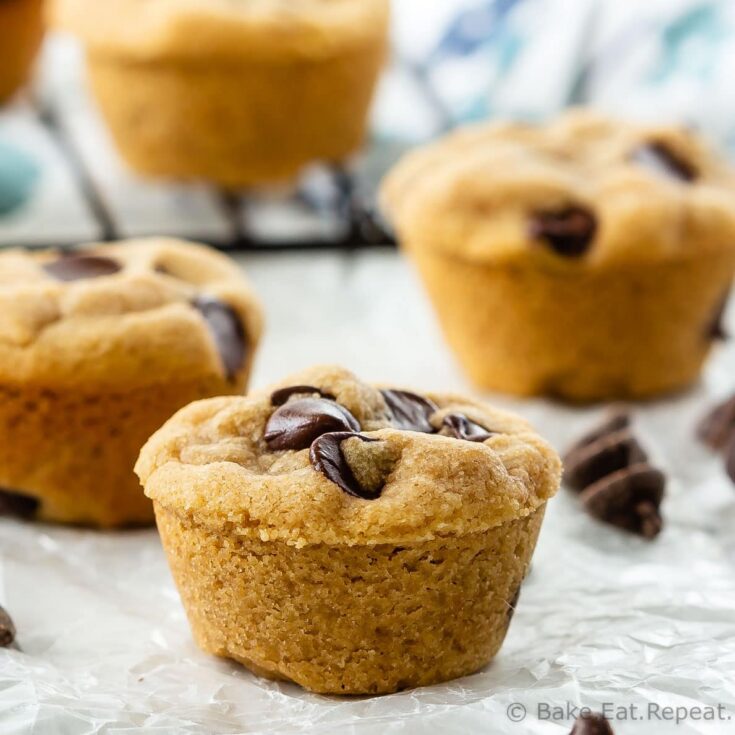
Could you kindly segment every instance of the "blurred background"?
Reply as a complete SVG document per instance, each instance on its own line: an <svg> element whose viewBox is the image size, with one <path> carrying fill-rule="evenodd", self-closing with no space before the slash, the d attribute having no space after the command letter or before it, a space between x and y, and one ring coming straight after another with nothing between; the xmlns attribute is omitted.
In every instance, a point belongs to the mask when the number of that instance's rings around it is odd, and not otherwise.
<svg viewBox="0 0 735 735"><path fill-rule="evenodd" d="M86 90L81 49L73 38L52 31L47 35L31 86L0 108L0 245L46 246L158 234L188 237L231 249L353 248L391 244L391 239L374 211L375 184L401 152L458 124L497 117L542 120L568 105L589 104L618 114L648 119L677 120L696 127L729 149L735 146L735 99L730 90L735 69L735 4L724 0L410 0L393 0L393 54L379 87L372 115L372 136L364 153L341 170L312 165L292 188L223 193L205 185L155 181L139 178L122 164Z"/></svg>

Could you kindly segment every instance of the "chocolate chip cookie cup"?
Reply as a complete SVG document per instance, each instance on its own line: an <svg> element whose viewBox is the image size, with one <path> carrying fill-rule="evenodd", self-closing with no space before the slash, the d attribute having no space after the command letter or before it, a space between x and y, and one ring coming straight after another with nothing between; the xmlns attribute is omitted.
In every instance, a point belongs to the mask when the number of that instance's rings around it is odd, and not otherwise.
<svg viewBox="0 0 735 735"><path fill-rule="evenodd" d="M522 420L458 396L417 394L365 385L345 370L322 366L293 377L273 390L196 402L177 413L144 447L136 468L148 496L153 499L159 531L196 640L205 651L236 660L262 676L293 681L314 692L345 694L383 693L447 680L480 670L498 651L506 634L535 545L547 501L558 490L561 463L554 451Z"/></svg>
<svg viewBox="0 0 735 735"><path fill-rule="evenodd" d="M110 527L153 522L153 506L143 494L132 468L147 437L178 409L195 399L244 391L261 329L260 309L236 264L209 248L165 239L93 246L70 253L6 251L0 257L0 511L42 520Z"/></svg>
<svg viewBox="0 0 735 735"><path fill-rule="evenodd" d="M208 179L230 189L291 178L305 165L316 160L341 161L361 147L365 133L369 104L386 53L389 0L308 0L241 2L226 0L106 0L59 0L59 23L81 37L86 46L91 87L123 158L138 172L159 176Z"/></svg>
<svg viewBox="0 0 735 735"><path fill-rule="evenodd" d="M465 130L411 154L389 175L382 192L385 211L394 223L403 246L419 269L448 341L471 378L481 387L519 395L543 394L578 401L648 397L681 389L694 382L713 343L722 336L719 319L730 289L735 263L735 179L729 166L688 131L671 128L649 128L606 119L588 112L572 111L546 127L498 123Z"/></svg>

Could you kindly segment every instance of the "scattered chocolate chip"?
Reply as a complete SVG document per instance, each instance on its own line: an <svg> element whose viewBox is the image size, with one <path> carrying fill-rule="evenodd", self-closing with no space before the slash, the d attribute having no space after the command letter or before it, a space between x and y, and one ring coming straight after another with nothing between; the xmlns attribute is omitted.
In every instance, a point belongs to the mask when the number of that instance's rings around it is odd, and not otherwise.
<svg viewBox="0 0 735 735"><path fill-rule="evenodd" d="M564 459L564 478L567 485L571 488L579 491L600 479L618 470L647 460L647 456L628 428L623 428L576 447L567 453Z"/></svg>
<svg viewBox="0 0 735 735"><path fill-rule="evenodd" d="M6 648L14 644L16 634L16 628L11 618L7 612L3 607L0 607L0 647Z"/></svg>
<svg viewBox="0 0 735 735"><path fill-rule="evenodd" d="M247 341L244 328L238 314L227 304L212 296L200 295L193 300L192 305L201 313L209 328L216 344L228 380L233 380L237 373L244 365L247 349Z"/></svg>
<svg viewBox="0 0 735 735"><path fill-rule="evenodd" d="M633 156L634 161L657 174L677 178L684 181L691 182L697 178L698 172L694 166L682 156L673 150L669 145L662 141L651 141L640 146L634 151Z"/></svg>
<svg viewBox="0 0 735 735"><path fill-rule="evenodd" d="M706 334L709 339L722 341L729 339L729 335L724 326L724 317L728 302L730 293L729 288L720 302L715 312L714 316L707 326Z"/></svg>
<svg viewBox="0 0 735 735"><path fill-rule="evenodd" d="M10 516L18 518L31 519L36 513L40 505L40 501L36 498L25 494L10 490L0 489L0 516Z"/></svg>
<svg viewBox="0 0 735 735"><path fill-rule="evenodd" d="M489 431L484 427L468 418L464 415L459 413L454 413L446 415L442 422L442 427L439 433L445 436L450 436L460 440L464 440L474 442L482 442L491 437L494 433Z"/></svg>
<svg viewBox="0 0 735 735"><path fill-rule="evenodd" d="M374 442L379 441L356 433L348 432L325 433L313 441L310 450L310 460L313 467L338 486L345 492L355 497L368 500L374 500L380 496L382 488L372 491L368 490L360 485L346 459L341 447L342 442L350 438L356 438L364 442Z"/></svg>
<svg viewBox="0 0 735 735"><path fill-rule="evenodd" d="M580 492L580 499L585 509L593 516L607 523L650 539L655 537L662 529L662 519L659 510L665 487L665 476L647 462L647 456L632 434L628 413L617 411L598 428L584 436L566 453L564 480L569 487Z"/></svg>
<svg viewBox="0 0 735 735"><path fill-rule="evenodd" d="M271 416L265 428L264 438L270 450L300 450L309 447L313 441L323 434L337 432L356 432L360 430L360 424L348 409L333 401L322 398L302 398L289 401L277 409Z"/></svg>
<svg viewBox="0 0 735 735"><path fill-rule="evenodd" d="M437 405L431 400L419 395L406 391L390 389L380 391L389 410L392 422L398 429L427 433L434 433L434 428L431 424L429 419L438 409Z"/></svg>
<svg viewBox="0 0 735 735"><path fill-rule="evenodd" d="M528 226L530 238L537 240L545 240L557 254L566 257L579 257L587 251L595 236L597 229L597 220L592 212L582 206L570 206L557 211L537 212L532 216Z"/></svg>
<svg viewBox="0 0 735 735"><path fill-rule="evenodd" d="M582 714L577 719L569 735L615 735L608 720L600 713L591 712Z"/></svg>
<svg viewBox="0 0 735 735"><path fill-rule="evenodd" d="M334 396L316 387L307 385L297 385L279 389L273 392L271 396L271 404L275 406L280 406L284 404L294 395L311 395L316 394L326 399L335 400Z"/></svg>
<svg viewBox="0 0 735 735"><path fill-rule="evenodd" d="M595 517L607 523L650 539L658 535L662 527L662 520L659 509L664 494L665 478L661 472L644 463L640 463L617 471L599 480L582 491L580 498L586 510Z"/></svg>
<svg viewBox="0 0 735 735"><path fill-rule="evenodd" d="M123 267L116 261L106 257L90 255L67 255L61 257L57 260L42 264L43 269L50 275L58 280L67 282L76 280L93 278L112 275L119 272Z"/></svg>
<svg viewBox="0 0 735 735"><path fill-rule="evenodd" d="M733 397L719 404L704 417L697 426L697 435L701 441L711 448L717 450L724 449L735 435L735 395Z"/></svg>

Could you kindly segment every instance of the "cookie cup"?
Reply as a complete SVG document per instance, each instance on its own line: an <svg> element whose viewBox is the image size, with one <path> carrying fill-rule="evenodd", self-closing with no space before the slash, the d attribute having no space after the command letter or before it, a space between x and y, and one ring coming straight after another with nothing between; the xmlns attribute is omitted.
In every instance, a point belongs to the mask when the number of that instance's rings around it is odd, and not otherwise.
<svg viewBox="0 0 735 735"><path fill-rule="evenodd" d="M267 399L251 397L203 401L179 411L144 447L136 469L154 506L161 538L197 644L205 651L238 661L261 676L295 682L314 692L340 694L375 694L435 683L476 672L490 661L503 643L534 548L548 498L557 490L560 464L554 452L522 423L497 414L495 426L515 433L494 435L485 444L390 429L369 432L370 442L348 437L341 446L354 472L367 477L377 469L386 479L379 497L369 500L349 495L309 464L309 450L261 454L262 419L267 416ZM347 406L364 427L367 422L353 391L323 381L319 384Z"/></svg>
<svg viewBox="0 0 735 735"><path fill-rule="evenodd" d="M387 38L387 2L383 0L350 0L333 5L305 3L291 11L238 9L232 3L163 3L159 12L136 17L137 33L121 33L113 22L128 24L134 3L124 0L90 11L100 22L92 26L81 1L65 0L69 10L66 24L86 41L91 88L121 154L132 168L147 175L207 179L229 189L290 179L305 165L317 159L337 163L361 147L365 134L368 110L379 71L385 58Z"/></svg>
<svg viewBox="0 0 735 735"><path fill-rule="evenodd" d="M696 381L714 342L722 336L718 325L735 269L735 252L729 249L690 257L673 258L642 265L620 263L597 269L539 268L537 263L494 264L473 262L416 247L407 246L433 303L445 338L471 379L482 388L523 396L544 395L580 402L621 399L643 399L684 389Z"/></svg>
<svg viewBox="0 0 735 735"><path fill-rule="evenodd" d="M60 259L57 252L8 251L0 256L0 447L0 510L41 521L81 524L105 528L153 523L153 506L141 491L132 468L146 439L181 406L199 398L245 391L261 330L260 308L236 264L210 248L161 239L92 246L75 252L116 261L121 269L114 274L65 282L50 278L43 265ZM246 345L242 362L231 374L224 365L216 335L194 302L202 294L228 307L241 323Z"/></svg>
<svg viewBox="0 0 735 735"><path fill-rule="evenodd" d="M6 100L25 83L29 75L32 64L40 45L43 33L43 0L3 0L0 4L0 49L2 49L2 62L0 66L0 103Z"/></svg>

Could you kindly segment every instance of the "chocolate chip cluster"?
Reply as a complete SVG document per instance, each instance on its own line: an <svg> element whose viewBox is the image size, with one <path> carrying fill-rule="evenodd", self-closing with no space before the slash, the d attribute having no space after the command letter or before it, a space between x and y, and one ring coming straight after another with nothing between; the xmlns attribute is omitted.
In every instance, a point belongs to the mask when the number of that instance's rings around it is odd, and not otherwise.
<svg viewBox="0 0 735 735"><path fill-rule="evenodd" d="M646 454L631 432L629 414L618 410L604 424L581 439L568 451L564 460L565 468L564 480L568 487L577 492L585 509L597 519L649 539L655 538L662 529L662 519L660 509L665 487L665 475L650 465Z"/></svg>
<svg viewBox="0 0 735 735"><path fill-rule="evenodd" d="M270 451L299 450L309 448L311 465L345 492L355 497L372 500L380 496L383 487L367 488L358 481L342 450L342 442L353 438L366 443L379 441L361 433L362 428L356 417L332 395L315 386L297 385L277 390L271 396L271 404L276 407L266 425L263 438ZM390 426L399 430L441 435L465 441L482 442L492 436L492 432L460 413L451 413L445 416L438 431L431 422L431 418L440 408L429 398L405 391L393 389L381 390L387 411L387 418Z"/></svg>

